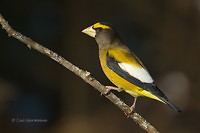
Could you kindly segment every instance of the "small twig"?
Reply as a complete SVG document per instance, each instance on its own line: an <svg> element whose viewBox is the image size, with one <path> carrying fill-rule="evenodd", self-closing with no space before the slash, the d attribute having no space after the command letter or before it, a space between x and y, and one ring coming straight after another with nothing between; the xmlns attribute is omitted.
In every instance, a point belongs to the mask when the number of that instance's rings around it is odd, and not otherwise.
<svg viewBox="0 0 200 133"><path fill-rule="evenodd" d="M26 44L30 49L32 48L48 56L65 67L66 68L73 72L80 77L86 82L92 86L96 89L102 94L105 94L106 90L106 87L104 86L98 81L93 77L90 74L90 73L79 68L68 61L61 56L60 56L56 53L41 45L29 38L14 30L2 16L0 13L0 24L2 25L2 29L5 29L9 36L11 36ZM148 122L142 117L137 113L135 112L129 115L129 117L133 119L136 123L140 125L140 127L150 133L158 133L157 129L156 129ZM105 97L115 104L117 106L124 112L129 112L130 110L129 106L128 106L121 100L115 95L112 93L107 94L109 95L105 95Z"/></svg>

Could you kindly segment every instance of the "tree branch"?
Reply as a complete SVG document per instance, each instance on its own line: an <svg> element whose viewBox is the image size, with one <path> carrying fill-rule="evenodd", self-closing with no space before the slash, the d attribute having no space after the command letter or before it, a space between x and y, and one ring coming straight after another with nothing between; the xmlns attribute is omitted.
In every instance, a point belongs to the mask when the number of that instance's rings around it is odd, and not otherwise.
<svg viewBox="0 0 200 133"><path fill-rule="evenodd" d="M61 56L60 56L56 53L41 45L29 38L14 30L3 17L0 13L0 24L2 25L2 29L5 29L8 34L8 36L11 36L26 44L30 49L32 48L48 56L68 69L80 77L86 82L92 86L102 94L105 94L106 90L106 87L103 85L93 77L90 74L90 73L79 68L68 61ZM136 112L134 112L128 116L137 123L143 129L150 133L158 133L157 129L156 129L148 122ZM124 112L126 112L130 111L130 109L128 105L127 105L115 95L112 93L108 93L110 94L105 95L105 97L115 104L118 107Z"/></svg>

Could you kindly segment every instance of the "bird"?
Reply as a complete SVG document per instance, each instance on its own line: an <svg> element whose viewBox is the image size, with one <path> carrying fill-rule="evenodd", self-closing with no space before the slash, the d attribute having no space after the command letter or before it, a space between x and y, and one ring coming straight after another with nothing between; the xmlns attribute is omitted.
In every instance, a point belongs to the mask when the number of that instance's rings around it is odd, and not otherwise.
<svg viewBox="0 0 200 133"><path fill-rule="evenodd" d="M104 22L98 22L90 26L85 29L81 31L95 39L98 45L99 51L99 58L101 66L103 71L107 77L116 87L114 86L106 86L107 88L106 93L110 92L111 90L115 90L119 92L124 91L134 97L134 100L129 112L127 113L132 113L135 108L136 104L137 97L142 96L143 96L157 100L163 103L168 105L173 109L178 112L182 112L180 109L170 102L164 93L158 88L149 72L140 60L122 41L119 35L115 29L111 24Z"/></svg>

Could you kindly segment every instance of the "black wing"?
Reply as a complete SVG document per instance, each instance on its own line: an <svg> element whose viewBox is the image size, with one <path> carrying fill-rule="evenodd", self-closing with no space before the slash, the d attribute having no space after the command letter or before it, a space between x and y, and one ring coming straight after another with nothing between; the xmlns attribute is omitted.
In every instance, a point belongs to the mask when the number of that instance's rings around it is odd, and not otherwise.
<svg viewBox="0 0 200 133"><path fill-rule="evenodd" d="M110 56L108 52L107 51L106 58L106 62L108 67L117 74L121 77L137 86L145 90L150 92L156 96L160 96L166 98L167 100L167 97L152 83L146 83L142 82L129 74L129 73L125 71L120 67L118 63L121 63L119 62L115 59L116 58Z"/></svg>
<svg viewBox="0 0 200 133"><path fill-rule="evenodd" d="M106 63L109 68L121 77L137 86L151 93L166 103L173 109L178 112L181 112L181 110L179 109L174 105L168 101L168 99L154 83L146 83L142 82L129 74L129 73L125 71L120 67L118 63L121 63L119 62L115 59L116 58L110 56L108 52L107 51L106 58Z"/></svg>

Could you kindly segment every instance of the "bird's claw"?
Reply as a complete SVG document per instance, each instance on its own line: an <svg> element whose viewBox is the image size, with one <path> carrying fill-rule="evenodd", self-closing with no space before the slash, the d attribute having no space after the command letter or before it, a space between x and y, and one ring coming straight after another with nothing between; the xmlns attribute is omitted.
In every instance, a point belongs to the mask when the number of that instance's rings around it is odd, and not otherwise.
<svg viewBox="0 0 200 133"><path fill-rule="evenodd" d="M108 88L108 86L106 86L107 89L103 92L101 92L101 97L103 95L107 95L110 91L111 89Z"/></svg>
<svg viewBox="0 0 200 133"><path fill-rule="evenodd" d="M130 107L131 108L126 111L124 111L124 112L127 117L128 118L129 118L133 111L133 109L134 108Z"/></svg>

